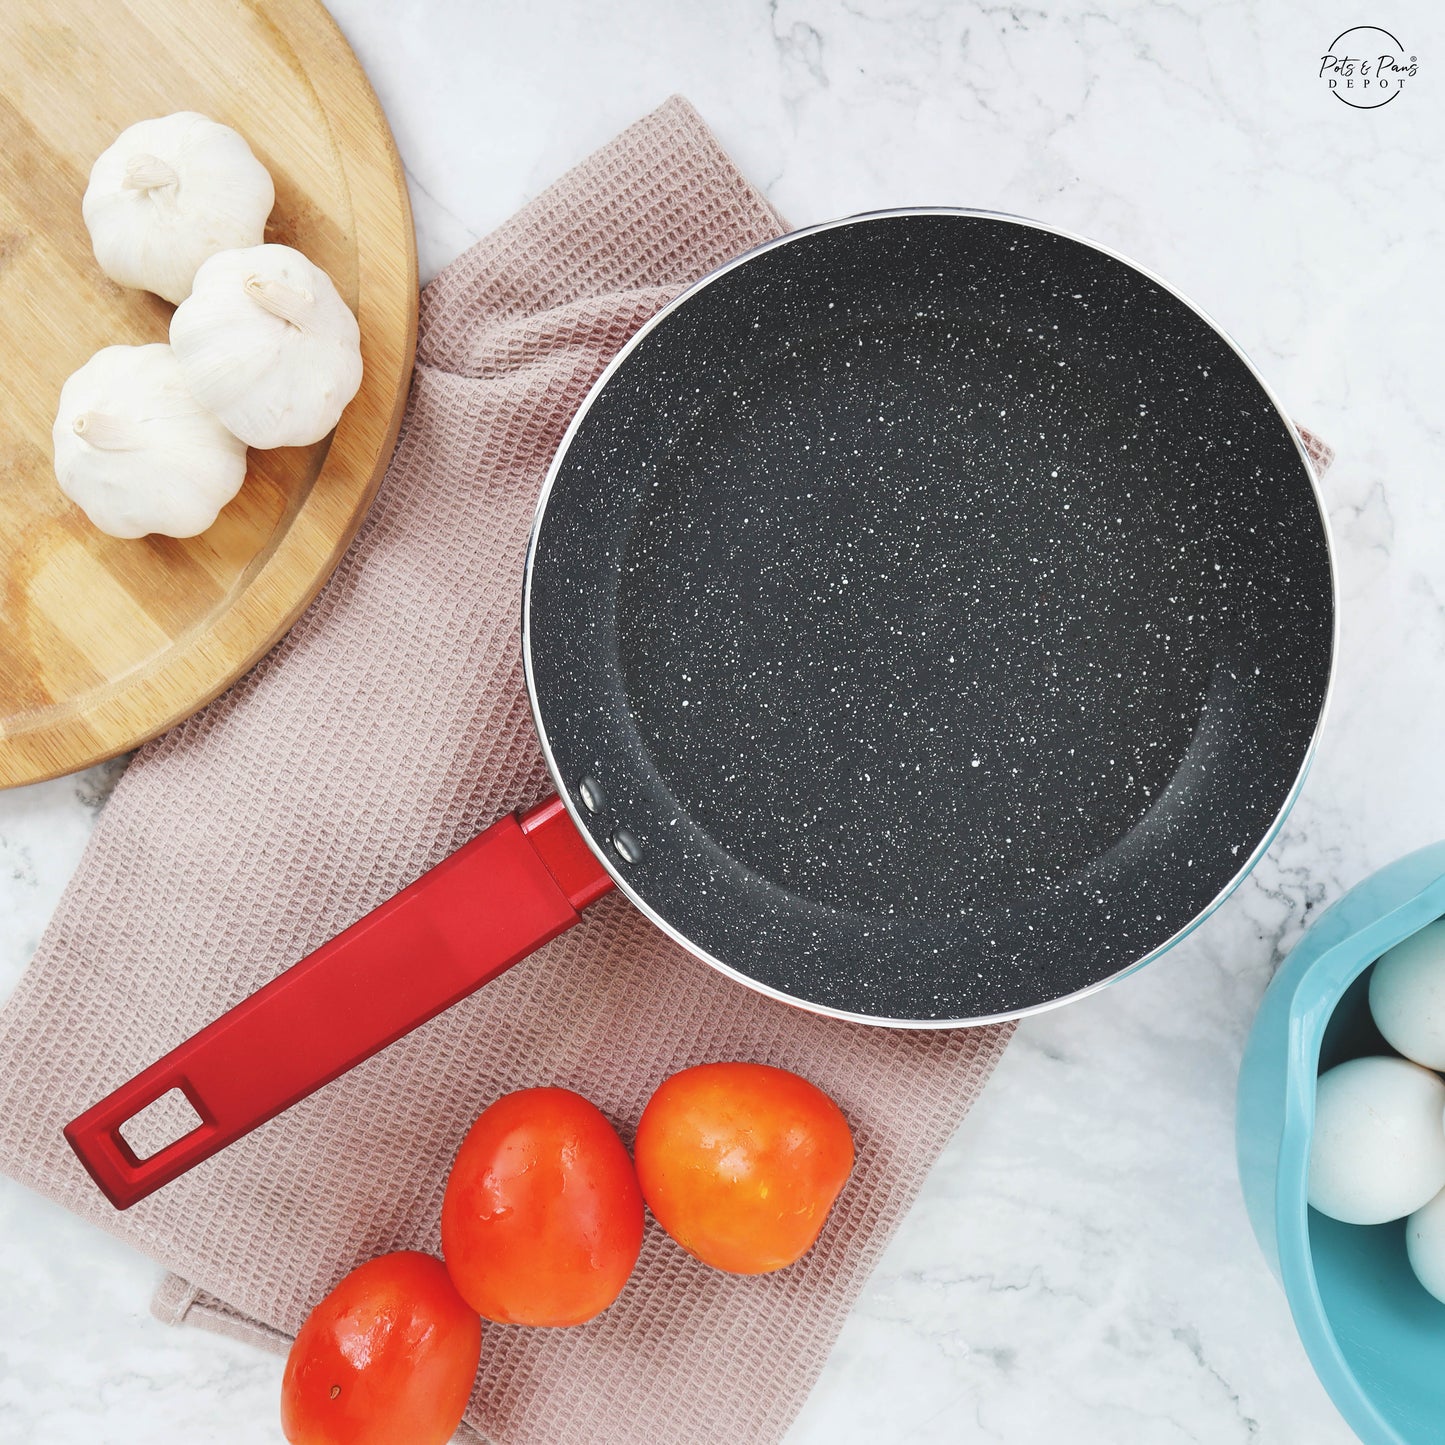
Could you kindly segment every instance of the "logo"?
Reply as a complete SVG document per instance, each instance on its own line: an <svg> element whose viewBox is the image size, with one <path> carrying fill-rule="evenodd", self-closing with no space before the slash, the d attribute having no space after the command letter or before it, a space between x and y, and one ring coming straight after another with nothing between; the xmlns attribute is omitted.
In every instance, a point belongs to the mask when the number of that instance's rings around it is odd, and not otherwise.
<svg viewBox="0 0 1445 1445"><path fill-rule="evenodd" d="M1371 26L1356 26L1338 35L1321 59L1319 75L1336 99L1354 108L1375 109L1392 102L1417 74L1417 57L1406 54L1402 45L1390 32Z"/></svg>

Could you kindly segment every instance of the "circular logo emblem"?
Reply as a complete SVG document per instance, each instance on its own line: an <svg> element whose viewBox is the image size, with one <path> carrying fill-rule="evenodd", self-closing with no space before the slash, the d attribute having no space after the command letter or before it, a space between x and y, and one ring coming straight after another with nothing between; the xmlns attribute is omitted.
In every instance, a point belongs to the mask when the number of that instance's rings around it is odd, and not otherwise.
<svg viewBox="0 0 1445 1445"><path fill-rule="evenodd" d="M1391 32L1372 26L1355 26L1337 36L1321 59L1319 75L1336 99L1354 108L1363 109L1379 108L1397 98L1407 81L1413 80L1417 73L1417 57L1408 53Z"/></svg>

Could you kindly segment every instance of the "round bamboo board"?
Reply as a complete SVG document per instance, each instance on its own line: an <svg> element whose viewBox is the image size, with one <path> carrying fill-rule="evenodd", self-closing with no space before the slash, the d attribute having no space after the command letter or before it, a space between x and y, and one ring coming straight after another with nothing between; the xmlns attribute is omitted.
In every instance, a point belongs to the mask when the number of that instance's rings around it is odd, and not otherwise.
<svg viewBox="0 0 1445 1445"><path fill-rule="evenodd" d="M417 295L415 241L402 168L384 117L357 59L316 0L8 0L0 9L0 355L6 359L5 416L0 425L0 787L61 775L132 748L194 712L252 666L284 633L325 582L358 528L389 460L401 419L415 346ZM59 492L53 473L50 433L62 381L101 346L166 340L171 308L159 298L110 283L95 264L79 204L93 160L129 123L179 110L198 110L239 130L274 177L277 197L265 238L296 246L330 274L360 320L365 379L331 438L312 447L250 452L246 485L207 532L193 539L116 540L101 533Z"/></svg>

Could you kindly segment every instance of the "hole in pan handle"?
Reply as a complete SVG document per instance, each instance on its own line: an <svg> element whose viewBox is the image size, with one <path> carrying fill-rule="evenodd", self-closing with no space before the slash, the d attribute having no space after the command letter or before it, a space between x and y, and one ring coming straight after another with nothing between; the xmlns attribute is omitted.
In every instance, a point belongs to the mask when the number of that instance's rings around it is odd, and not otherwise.
<svg viewBox="0 0 1445 1445"><path fill-rule="evenodd" d="M296 964L73 1120L64 1130L66 1139L105 1196L118 1210L129 1207L455 1003L578 922L581 910L612 888L612 879L590 851L556 796L523 815L507 815L398 894ZM143 1160L122 1137L121 1126L172 1088L180 1088L200 1117L199 1126Z"/></svg>

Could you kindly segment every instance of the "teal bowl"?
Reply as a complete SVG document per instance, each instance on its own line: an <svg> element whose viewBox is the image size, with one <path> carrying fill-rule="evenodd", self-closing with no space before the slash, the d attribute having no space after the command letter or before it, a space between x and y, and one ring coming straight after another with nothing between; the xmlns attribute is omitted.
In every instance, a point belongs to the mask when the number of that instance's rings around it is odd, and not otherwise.
<svg viewBox="0 0 1445 1445"><path fill-rule="evenodd" d="M1317 1075L1347 1058L1390 1051L1372 1025L1367 998L1369 969L1384 951L1445 913L1445 843L1438 843L1400 859L1361 882L1320 917L1288 957L1266 992L1248 1040L1240 1075L1237 1114L1238 1167L1251 1224L1268 1261L1284 1288L1297 1330L1315 1370L1345 1420L1366 1445L1441 1445L1445 1440L1445 1306L1422 1289L1409 1267L1401 1223L1368 1228L1337 1223L1307 1208L1307 1176Z"/></svg>

